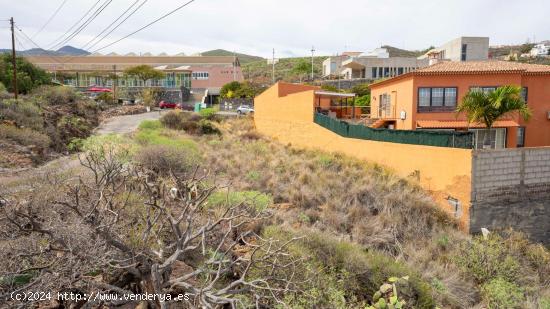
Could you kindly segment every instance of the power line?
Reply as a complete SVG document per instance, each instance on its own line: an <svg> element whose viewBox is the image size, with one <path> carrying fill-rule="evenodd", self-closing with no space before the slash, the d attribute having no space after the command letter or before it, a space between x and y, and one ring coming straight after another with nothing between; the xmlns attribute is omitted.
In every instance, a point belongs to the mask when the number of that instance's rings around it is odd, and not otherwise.
<svg viewBox="0 0 550 309"><path fill-rule="evenodd" d="M101 38L101 39L97 41L93 44L88 47L92 48L98 44L105 39L105 38L119 27L128 19L138 11L148 0L145 0L138 6L127 16L119 23L102 37ZM121 18L141 0L137 0L126 10L114 21L100 33L93 39L91 40L82 47L82 49L85 49L88 44L95 40L100 36L114 24Z"/></svg>
<svg viewBox="0 0 550 309"><path fill-rule="evenodd" d="M104 9L114 0L105 0L105 1L88 19L67 38L61 42L52 47L55 48L61 46L68 43L71 40L88 26L95 18L104 11Z"/></svg>
<svg viewBox="0 0 550 309"><path fill-rule="evenodd" d="M55 43L62 39L63 38L77 26L97 5L101 0L97 0L91 8L81 17L63 34L48 45L51 46L55 46L54 42Z"/></svg>
<svg viewBox="0 0 550 309"><path fill-rule="evenodd" d="M181 9L187 6L196 0L191 0L171 11L164 15L156 19L148 24L129 34L119 39L100 48L93 51L93 53L111 46L135 34L145 29L163 19L171 15Z"/></svg>
<svg viewBox="0 0 550 309"><path fill-rule="evenodd" d="M53 20L67 1L68 0L63 0L62 2L55 11L46 22L40 29L40 30L33 35L32 38L34 38L43 31L48 24Z"/></svg>
<svg viewBox="0 0 550 309"><path fill-rule="evenodd" d="M63 64L57 59L56 59L55 55L50 55L51 53L50 51L45 49L40 46L34 41L20 28L16 25L14 25L21 33L27 41L31 43L33 45L42 50L46 53L47 57L51 59L59 64Z"/></svg>
<svg viewBox="0 0 550 309"><path fill-rule="evenodd" d="M91 45L89 48L93 47L102 41L111 33L115 30L134 14L149 0L145 0L137 7L127 16L112 29L107 33L98 41ZM79 56L72 56L67 58L63 58L63 61L59 62L64 64L69 62L78 57ZM127 9L115 22L133 7L137 1ZM104 30L108 29L114 22L110 24L110 26L105 29ZM86 47L84 46L80 49L85 49ZM100 35L102 34L100 33L96 38Z"/></svg>
<svg viewBox="0 0 550 309"><path fill-rule="evenodd" d="M15 33L16 41L17 45L18 44L22 51L26 50L27 48L24 46L19 34L17 33Z"/></svg>

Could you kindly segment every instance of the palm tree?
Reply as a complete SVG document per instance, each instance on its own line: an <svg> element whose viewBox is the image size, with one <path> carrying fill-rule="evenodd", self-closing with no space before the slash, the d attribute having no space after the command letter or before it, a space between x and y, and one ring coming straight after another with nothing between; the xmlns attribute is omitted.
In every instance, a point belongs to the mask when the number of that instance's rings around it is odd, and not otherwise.
<svg viewBox="0 0 550 309"><path fill-rule="evenodd" d="M525 121L529 120L531 116L531 111L523 99L521 93L521 87L510 85L500 87L493 91L489 92L484 92L480 90L474 90L465 95L462 101L462 104L457 107L457 113L466 113L467 119L469 123L484 123L487 129L484 140L484 149L491 145L489 134L492 127L495 122L504 116L514 113L518 113Z"/></svg>

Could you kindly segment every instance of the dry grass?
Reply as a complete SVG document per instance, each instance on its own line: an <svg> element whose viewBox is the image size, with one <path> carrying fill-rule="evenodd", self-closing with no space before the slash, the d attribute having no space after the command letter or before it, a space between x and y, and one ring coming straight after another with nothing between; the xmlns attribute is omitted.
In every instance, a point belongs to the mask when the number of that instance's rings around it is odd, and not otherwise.
<svg viewBox="0 0 550 309"><path fill-rule="evenodd" d="M285 205L284 210L279 211L276 222L296 228L308 228L348 240L370 250L385 254L405 263L420 273L423 279L431 284L433 297L440 306L452 308L470 308L476 306L481 300L479 287L467 271L456 264L452 257L462 254L460 245L470 242L470 237L459 231L456 220L437 208L431 197L412 180L399 178L383 167L336 154L298 149L271 141L256 132L251 119L227 120L221 124L222 138L199 138L199 143L206 158L205 165L214 170L236 190L252 190L270 194L277 204ZM548 282L543 278L548 274L541 256L545 257L548 251L539 247L529 247L521 237L510 241L530 253L525 257L512 256L519 259L525 275L521 283L530 280L532 286L528 295L534 296L533 302L537 302L537 295L548 294ZM528 256L538 256L529 260Z"/></svg>

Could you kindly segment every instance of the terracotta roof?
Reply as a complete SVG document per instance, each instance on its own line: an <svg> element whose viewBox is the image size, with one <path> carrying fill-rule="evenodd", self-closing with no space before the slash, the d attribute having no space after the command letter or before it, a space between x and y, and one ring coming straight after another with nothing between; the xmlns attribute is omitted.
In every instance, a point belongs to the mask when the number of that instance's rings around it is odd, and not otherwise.
<svg viewBox="0 0 550 309"><path fill-rule="evenodd" d="M436 64L391 78L378 81L370 85L371 88L393 82L413 76L440 75L465 74L488 74L511 73L515 73L531 75L550 74L550 65L532 64L522 63L509 61L489 60L484 61L466 61L462 62L448 61L440 62Z"/></svg>
<svg viewBox="0 0 550 309"><path fill-rule="evenodd" d="M508 61L488 60L486 61L465 61L461 62L455 61L444 61L415 71L415 75L445 74L468 73L506 73L510 72L541 73L550 73L550 65L532 64L523 63Z"/></svg>
<svg viewBox="0 0 550 309"><path fill-rule="evenodd" d="M487 127L483 124L475 123L468 123L467 121L457 120L420 120L416 122L418 128L483 128ZM493 125L494 128L519 127L519 125L516 121L510 120L497 120Z"/></svg>
<svg viewBox="0 0 550 309"><path fill-rule="evenodd" d="M151 65L164 64L227 64L232 65L235 59L233 56L139 56L134 56L27 56L26 58L31 62L37 64L119 64L147 64Z"/></svg>

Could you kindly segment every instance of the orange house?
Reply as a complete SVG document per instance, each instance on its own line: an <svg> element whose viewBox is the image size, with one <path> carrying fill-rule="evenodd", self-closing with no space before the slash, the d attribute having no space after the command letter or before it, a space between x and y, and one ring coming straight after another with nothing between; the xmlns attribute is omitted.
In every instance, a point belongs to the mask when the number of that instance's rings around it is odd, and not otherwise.
<svg viewBox="0 0 550 309"><path fill-rule="evenodd" d="M489 133L493 148L506 148L550 146L550 66L501 61L469 61L465 62L441 62L434 65L371 85L371 117L375 119L374 126L408 130L474 130L477 148L481 148L486 131L484 124L467 123L465 115L458 115L455 111L464 96L472 89L491 91L500 86L507 85L517 85L522 87L522 95L533 114L529 121L524 121L516 114L512 114L496 122Z"/></svg>

